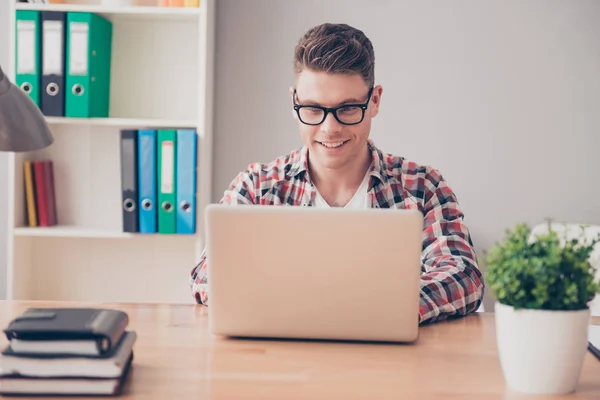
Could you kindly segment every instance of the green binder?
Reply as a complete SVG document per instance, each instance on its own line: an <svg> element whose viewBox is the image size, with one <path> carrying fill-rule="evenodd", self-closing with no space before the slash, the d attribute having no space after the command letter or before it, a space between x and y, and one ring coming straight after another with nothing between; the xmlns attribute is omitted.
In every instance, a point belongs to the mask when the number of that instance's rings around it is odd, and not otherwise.
<svg viewBox="0 0 600 400"><path fill-rule="evenodd" d="M40 104L41 66L41 53L40 49L41 35L41 19L39 11L25 10L16 10L16 43L15 82L32 100L39 108Z"/></svg>
<svg viewBox="0 0 600 400"><path fill-rule="evenodd" d="M109 111L112 41L112 23L99 15L85 12L69 12L67 16L66 73L65 116L70 117L108 117Z"/></svg>
<svg viewBox="0 0 600 400"><path fill-rule="evenodd" d="M177 155L176 152L176 130L172 129L159 129L157 132L157 153L158 193L157 197L158 201L158 233L165 234L172 234L176 233L176 166Z"/></svg>

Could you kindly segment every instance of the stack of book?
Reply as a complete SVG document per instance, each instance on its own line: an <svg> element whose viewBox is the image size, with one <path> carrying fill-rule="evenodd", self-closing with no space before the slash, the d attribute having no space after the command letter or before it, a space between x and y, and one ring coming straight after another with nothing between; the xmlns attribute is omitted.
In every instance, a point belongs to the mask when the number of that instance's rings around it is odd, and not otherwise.
<svg viewBox="0 0 600 400"><path fill-rule="evenodd" d="M133 360L133 346L137 337L136 332L127 328L129 321L128 314L118 310L86 308L30 308L12 321L4 331L10 343L0 354L0 395L117 395L121 393Z"/></svg>

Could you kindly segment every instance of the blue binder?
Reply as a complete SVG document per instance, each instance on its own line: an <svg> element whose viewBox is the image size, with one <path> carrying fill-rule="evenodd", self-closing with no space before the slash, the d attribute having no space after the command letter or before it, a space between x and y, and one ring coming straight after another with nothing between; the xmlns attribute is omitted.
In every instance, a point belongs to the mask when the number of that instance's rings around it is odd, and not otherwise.
<svg viewBox="0 0 600 400"><path fill-rule="evenodd" d="M176 167L177 173L176 196L177 211L176 218L176 233L181 234L193 234L196 230L196 185L197 163L197 134L195 130L189 129L179 129L177 132L177 156Z"/></svg>
<svg viewBox="0 0 600 400"><path fill-rule="evenodd" d="M139 233L157 233L157 207L156 209L157 198L156 167L157 169L156 152L156 130L146 129L140 129L138 133L138 182L139 204L138 208L139 212Z"/></svg>

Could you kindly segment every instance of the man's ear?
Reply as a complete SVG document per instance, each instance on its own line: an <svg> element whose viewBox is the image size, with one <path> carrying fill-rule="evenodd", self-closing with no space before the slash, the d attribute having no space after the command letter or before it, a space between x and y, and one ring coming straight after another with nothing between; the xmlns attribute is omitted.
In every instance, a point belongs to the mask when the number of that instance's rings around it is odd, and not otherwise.
<svg viewBox="0 0 600 400"><path fill-rule="evenodd" d="M379 111L379 107L381 103L381 100L383 89L381 85L378 85L374 87L371 99L371 104L370 113L372 118L378 115Z"/></svg>
<svg viewBox="0 0 600 400"><path fill-rule="evenodd" d="M294 88L292 87L289 88L290 97L292 105L293 107L294 101ZM298 120L297 115L294 109L292 107L292 115L295 120Z"/></svg>

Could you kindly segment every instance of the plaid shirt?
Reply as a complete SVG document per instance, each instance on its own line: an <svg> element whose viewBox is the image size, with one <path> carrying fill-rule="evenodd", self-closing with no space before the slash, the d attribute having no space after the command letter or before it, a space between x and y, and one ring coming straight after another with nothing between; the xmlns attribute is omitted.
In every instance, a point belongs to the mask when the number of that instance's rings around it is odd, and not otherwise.
<svg viewBox="0 0 600 400"><path fill-rule="evenodd" d="M438 171L428 166L422 166L399 157L382 153L370 139L368 145L372 153L368 191L369 207L380 208L417 209L424 215L424 229L422 237L422 255L420 305L419 309L420 323L439 321L452 316L462 316L475 311L482 301L484 286L469 231L463 221L463 214L457 202L456 196ZM308 149L303 147L266 165L255 163L236 176L219 203L225 204L314 206L316 191L310 181L308 166ZM189 283L196 303L208 305L206 253L203 253L199 263L192 269Z"/></svg>

